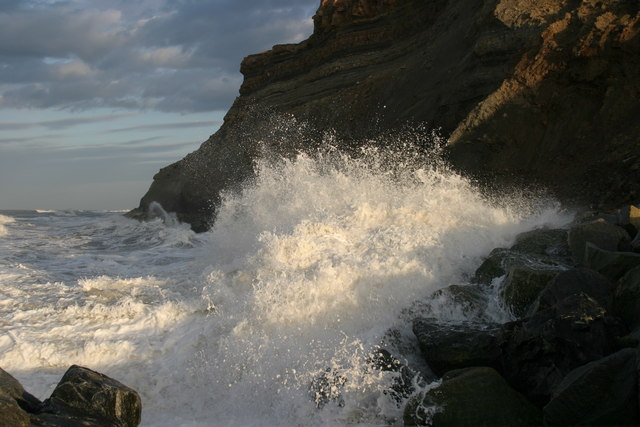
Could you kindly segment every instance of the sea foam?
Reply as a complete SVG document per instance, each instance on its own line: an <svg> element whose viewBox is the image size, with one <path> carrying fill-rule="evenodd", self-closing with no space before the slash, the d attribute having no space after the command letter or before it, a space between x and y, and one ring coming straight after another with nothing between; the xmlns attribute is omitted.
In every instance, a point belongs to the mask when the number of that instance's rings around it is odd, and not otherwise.
<svg viewBox="0 0 640 427"><path fill-rule="evenodd" d="M156 426L391 425L400 422L403 402L388 392L397 374L374 369L370 354L382 346L414 368L416 385L423 385L419 366L412 363L410 319L406 310L449 284L463 284L492 248L510 245L518 233L537 227L565 225L571 218L554 203L517 196L489 198L437 160L422 157L415 147L368 148L350 156L328 147L313 152L265 159L256 163L256 176L238 193L225 194L213 230L197 236L184 225L153 221L145 224L113 215L36 218L15 232L31 242L19 251L17 239L2 267L0 366L12 372L38 397L45 398L69 364L77 363L105 372L139 391L143 399L143 424ZM429 314L451 320L446 301L439 301Z"/></svg>

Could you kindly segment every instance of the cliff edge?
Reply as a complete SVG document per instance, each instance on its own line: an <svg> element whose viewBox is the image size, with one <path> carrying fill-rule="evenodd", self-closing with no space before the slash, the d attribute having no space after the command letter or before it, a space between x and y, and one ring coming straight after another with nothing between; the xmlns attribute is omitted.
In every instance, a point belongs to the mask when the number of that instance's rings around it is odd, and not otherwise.
<svg viewBox="0 0 640 427"><path fill-rule="evenodd" d="M438 129L448 140L447 153L452 164L460 171L491 182L539 184L551 190L560 200L595 205L601 208L640 201L640 4L635 0L489 0L469 2L446 0L322 0L314 18L314 34L299 44L273 46L271 50L245 58L240 66L244 79L239 96L225 117L223 126L196 151L159 172L134 214L143 217L154 200L199 231L210 227L222 192L231 190L252 175L253 160L260 155L260 144L274 132L264 111L287 114L318 129L333 129L345 145L355 145L378 132L417 123ZM278 147L286 151L312 142L304 138ZM375 123L375 130L364 124Z"/></svg>

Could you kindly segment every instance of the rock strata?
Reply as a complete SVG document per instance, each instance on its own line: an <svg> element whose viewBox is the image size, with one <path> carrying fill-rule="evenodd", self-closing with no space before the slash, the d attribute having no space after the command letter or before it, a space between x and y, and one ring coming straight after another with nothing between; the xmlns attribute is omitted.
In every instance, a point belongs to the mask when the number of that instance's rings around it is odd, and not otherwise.
<svg viewBox="0 0 640 427"><path fill-rule="evenodd" d="M247 57L240 66L245 81L220 130L182 160L161 170L133 215L143 217L154 200L200 231L210 227L221 192L232 190L253 174L252 161L260 155L259 143L273 139L272 131L255 111L270 111L308 123L321 132L333 128L339 146L346 149L365 142L380 133L409 124L424 124L439 131L450 142L447 150L450 160L461 172L475 175L483 181L546 186L563 200L612 207L640 199L640 74L640 3L628 0L586 1L552 0L487 0L469 3L446 0L323 0L314 18L314 33L300 44L276 46L269 51ZM282 144L277 150L291 152L292 144Z"/></svg>

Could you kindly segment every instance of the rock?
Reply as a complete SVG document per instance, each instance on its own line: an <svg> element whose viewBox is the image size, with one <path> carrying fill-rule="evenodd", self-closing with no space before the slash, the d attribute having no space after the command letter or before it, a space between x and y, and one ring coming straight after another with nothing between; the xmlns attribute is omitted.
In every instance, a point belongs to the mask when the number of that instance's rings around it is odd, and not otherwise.
<svg viewBox="0 0 640 427"><path fill-rule="evenodd" d="M312 380L309 389L309 393L317 408L322 408L330 402L335 402L340 407L344 406L344 400L342 396L342 390L348 379L340 373L333 369L327 368L324 372Z"/></svg>
<svg viewBox="0 0 640 427"><path fill-rule="evenodd" d="M392 355L388 350L380 348L372 353L368 361L372 368L384 372L391 372L395 374L394 380L390 388L384 392L392 397L398 405L415 392L415 388L413 381L417 374L407 366Z"/></svg>
<svg viewBox="0 0 640 427"><path fill-rule="evenodd" d="M503 329L499 339L502 355L503 375L514 388L527 396L532 402L542 406L548 402L553 388L572 370L586 363L607 356L616 350L616 338L626 335L626 329L595 300L583 293L567 297L552 307L537 312L533 316L503 325Z"/></svg>
<svg viewBox="0 0 640 427"><path fill-rule="evenodd" d="M512 389L502 377L494 369L486 367L475 367L448 372L443 378L443 382L439 387L432 389L423 397L417 396L406 405L404 413L404 422L406 426L427 425L438 427L453 426L457 427L472 426L528 426L541 425L542 420L541 411L529 402L519 393Z"/></svg>
<svg viewBox="0 0 640 427"><path fill-rule="evenodd" d="M33 413L39 411L42 405L42 403L35 397L26 391L20 383L12 376L1 368L0 369L0 397L12 400L24 410Z"/></svg>
<svg viewBox="0 0 640 427"><path fill-rule="evenodd" d="M127 427L134 427L140 424L141 418L141 401L137 392L117 381L97 372L79 366L73 365L67 370L49 398L44 403L43 414L40 418L52 420L56 422L67 420L70 425L83 419L89 420L97 425L109 425ZM46 413L53 414L49 417Z"/></svg>
<svg viewBox="0 0 640 427"><path fill-rule="evenodd" d="M590 243L587 243L584 262L585 265L609 278L611 280L616 281L624 275L628 271L640 265L640 254L629 252L617 252L604 250Z"/></svg>
<svg viewBox="0 0 640 427"><path fill-rule="evenodd" d="M617 210L617 220L616 224L624 228L632 239L636 238L640 225L640 209L633 205L628 205Z"/></svg>
<svg viewBox="0 0 640 427"><path fill-rule="evenodd" d="M449 370L473 366L480 366L499 367L501 353L496 341L500 328L496 325L490 325L468 322L458 324L448 323L440 323L436 319L420 318L414 321L413 330L418 340L421 351L428 365L436 374L440 375Z"/></svg>
<svg viewBox="0 0 640 427"><path fill-rule="evenodd" d="M638 409L638 364L637 349L624 349L605 358L591 362L572 371L562 380L554 390L552 399L544 408L544 419L545 425L637 425L640 421Z"/></svg>
<svg viewBox="0 0 640 427"><path fill-rule="evenodd" d="M506 273L505 264L511 260L512 256L510 250L503 248L497 248L492 250L490 254L476 270L474 275L471 280L472 283L487 285L491 284L494 279L505 275Z"/></svg>
<svg viewBox="0 0 640 427"><path fill-rule="evenodd" d="M609 223L603 220L594 221L575 225L571 228L568 234L568 240L574 261L578 264L584 264L585 260L586 248L587 243L590 243L601 249L611 251L616 251L629 246L631 241L629 235L623 228Z"/></svg>
<svg viewBox="0 0 640 427"><path fill-rule="evenodd" d="M136 392L115 380L94 371L74 365L68 369L50 397L43 403L27 392L17 380L0 368L0 427L40 426L45 427L136 427L141 421L141 399Z"/></svg>
<svg viewBox="0 0 640 427"><path fill-rule="evenodd" d="M501 286L500 296L503 303L511 313L517 317L522 317L527 311L530 305L535 301L539 294L545 287L549 281L555 277L561 270L540 270L524 267L512 267L509 270Z"/></svg>
<svg viewBox="0 0 640 427"><path fill-rule="evenodd" d="M536 253L526 253L510 249L496 248L489 255L476 271L471 280L472 283L482 284L487 285L491 284L494 279L505 275L510 269L517 268L541 271L557 272L567 268L563 258L555 258L547 255L543 255Z"/></svg>
<svg viewBox="0 0 640 427"><path fill-rule="evenodd" d="M522 253L544 255L559 258L566 258L570 256L570 251L567 243L568 235L568 231L563 229L537 229L519 234L516 238L516 243L509 249Z"/></svg>
<svg viewBox="0 0 640 427"><path fill-rule="evenodd" d="M488 297L484 289L477 285L452 285L435 291L429 299L430 307L434 308L441 313L448 310L466 319L474 318L481 319L485 318Z"/></svg>
<svg viewBox="0 0 640 427"><path fill-rule="evenodd" d="M323 1L314 17L314 33L300 44L275 46L271 50L244 58L240 68L245 77L238 97L225 117L223 126L196 151L159 172L137 211L142 217L154 200L200 231L211 225L222 192L235 190L253 175L253 161L261 155L260 144L274 139L268 121L255 111L270 111L299 121L287 127L294 135L284 141L299 141L301 122L318 130L303 137L300 143L270 144L270 150L284 155L319 144L325 129L334 129L338 148L349 151L373 139L383 145L378 136L408 124L438 129L448 144L444 152L456 169L485 183L544 185L562 200L610 207L640 200L640 120L640 66L639 3L627 0L569 2L564 0L473 2L406 0Z"/></svg>
<svg viewBox="0 0 640 427"><path fill-rule="evenodd" d="M0 427L27 427L31 426L29 414L20 407L14 399L8 397L2 393L0 393Z"/></svg>
<svg viewBox="0 0 640 427"><path fill-rule="evenodd" d="M623 320L631 331L636 330L640 328L640 267L635 267L626 273L619 281L618 285L615 290L612 307L612 311Z"/></svg>
<svg viewBox="0 0 640 427"><path fill-rule="evenodd" d="M593 270L583 267L579 267L567 271L561 272L550 281L541 292L529 311L530 315L540 311L554 306L569 296L576 295L583 293L594 299L599 304L607 310L610 306L613 297L614 285L608 278Z"/></svg>

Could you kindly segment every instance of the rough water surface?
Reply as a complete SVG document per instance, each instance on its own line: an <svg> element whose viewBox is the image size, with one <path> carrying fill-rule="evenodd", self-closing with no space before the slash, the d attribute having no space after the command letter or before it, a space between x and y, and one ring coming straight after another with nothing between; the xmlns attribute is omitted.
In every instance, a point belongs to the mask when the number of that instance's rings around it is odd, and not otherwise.
<svg viewBox="0 0 640 427"><path fill-rule="evenodd" d="M381 346L412 366L410 308L445 286L464 283L492 248L510 245L518 233L543 226L561 227L571 219L553 203L511 195L497 201L486 198L470 182L436 162L420 164L407 155L367 148L353 158L328 148L316 152L256 163L257 177L239 193L226 195L211 232L196 234L167 215L144 224L125 218L118 212L3 211L0 217L0 364L40 399L47 397L63 372L71 364L85 365L118 379L142 394L144 426L394 425L401 417L402 405L388 391L396 374L372 368L370 353ZM464 314L448 309L447 300L431 304L430 315L451 321L464 320ZM322 391L310 386L328 378ZM496 320L505 314L494 308ZM424 385L417 374L415 384Z"/></svg>

